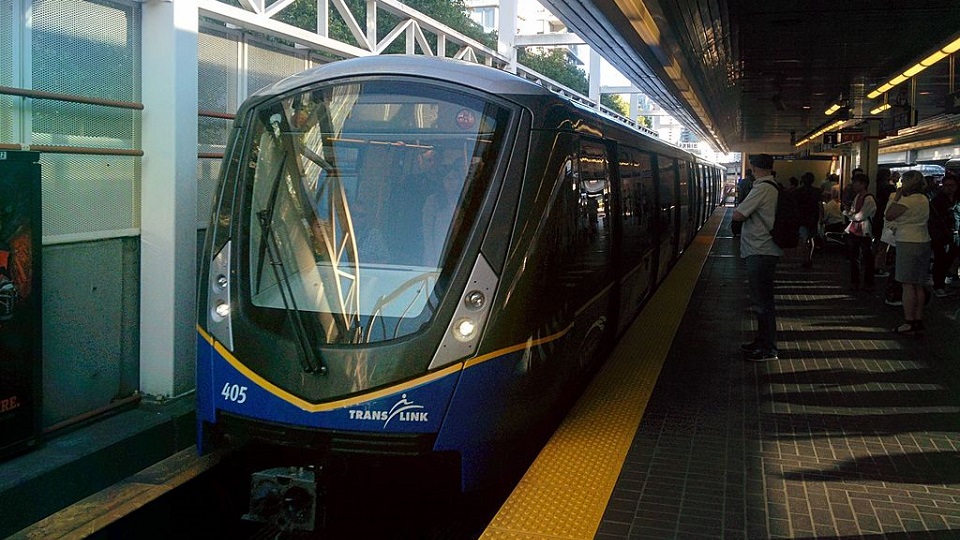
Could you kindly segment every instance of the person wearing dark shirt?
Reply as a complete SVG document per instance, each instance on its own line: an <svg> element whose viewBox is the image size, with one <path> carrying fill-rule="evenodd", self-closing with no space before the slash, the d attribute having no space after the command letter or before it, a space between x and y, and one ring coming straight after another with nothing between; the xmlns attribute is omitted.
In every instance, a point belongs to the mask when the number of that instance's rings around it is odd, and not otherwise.
<svg viewBox="0 0 960 540"><path fill-rule="evenodd" d="M940 191L932 200L930 204L929 229L931 233L932 247L934 259L932 273L935 296L942 298L950 295L945 286L947 271L957 257L957 246L953 244L956 231L954 220L954 211L959 202L956 195L957 189L957 178L952 175L946 175L943 180Z"/></svg>
<svg viewBox="0 0 960 540"><path fill-rule="evenodd" d="M805 268L812 266L812 257L815 247L814 241L818 235L819 225L821 218L821 191L813 186L815 179L813 173L807 172L801 176L800 187L795 191L800 213L800 238L803 245L803 259L801 266Z"/></svg>
<svg viewBox="0 0 960 540"><path fill-rule="evenodd" d="M874 270L874 256L871 248L873 235L872 226L872 221L877 209L875 197L867 191L869 180L867 175L858 172L853 178L851 184L853 197L845 215L851 220L846 229L850 262L851 290L859 290L861 281L861 272L863 279L863 288L869 291L873 289L875 275Z"/></svg>

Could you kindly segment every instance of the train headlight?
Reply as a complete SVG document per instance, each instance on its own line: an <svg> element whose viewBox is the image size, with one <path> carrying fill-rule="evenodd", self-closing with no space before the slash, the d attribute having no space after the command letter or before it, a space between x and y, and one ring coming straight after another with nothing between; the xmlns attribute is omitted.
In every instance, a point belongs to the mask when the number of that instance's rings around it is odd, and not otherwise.
<svg viewBox="0 0 960 540"><path fill-rule="evenodd" d="M495 303L498 276L482 254L476 260L467 281L469 285L462 290L463 294L457 300L454 313L445 321L446 327L443 337L429 366L432 369L446 366L476 354L480 344L490 312Z"/></svg>
<svg viewBox="0 0 960 540"><path fill-rule="evenodd" d="M228 317L230 313L230 307L228 303L221 301L215 305L213 312L214 319L218 321L224 319Z"/></svg>
<svg viewBox="0 0 960 540"><path fill-rule="evenodd" d="M485 304L486 300L485 296L482 292L478 290L474 290L467 293L464 298L465 305L470 308L475 309L481 309Z"/></svg>
<svg viewBox="0 0 960 540"><path fill-rule="evenodd" d="M454 323L453 330L453 335L458 341L465 342L472 340L476 336L477 328L476 322L470 318L461 318Z"/></svg>
<svg viewBox="0 0 960 540"><path fill-rule="evenodd" d="M212 259L206 279L207 291L206 306L206 331L229 350L233 350L231 295L230 265L231 261L231 241L228 240Z"/></svg>

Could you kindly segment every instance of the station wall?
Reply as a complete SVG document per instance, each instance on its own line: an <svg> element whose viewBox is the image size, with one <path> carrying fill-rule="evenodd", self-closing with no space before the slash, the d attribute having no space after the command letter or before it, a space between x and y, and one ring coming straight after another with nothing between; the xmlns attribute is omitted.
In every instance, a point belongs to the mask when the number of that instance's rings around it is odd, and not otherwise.
<svg viewBox="0 0 960 540"><path fill-rule="evenodd" d="M48 99L32 99L0 94L0 148L49 147L41 153L43 208L43 385L42 428L51 427L138 393L141 362L152 361L140 358L140 251L141 199L141 160L160 157L141 147L141 115L152 111ZM0 2L0 86L137 104L141 95L141 2L133 0L78 0L70 2L17 0ZM199 95L197 181L197 250L202 245L222 156L234 112L247 94L322 61L306 52L226 26L202 20L198 44ZM33 23L29 28L22 22L29 12Z"/></svg>

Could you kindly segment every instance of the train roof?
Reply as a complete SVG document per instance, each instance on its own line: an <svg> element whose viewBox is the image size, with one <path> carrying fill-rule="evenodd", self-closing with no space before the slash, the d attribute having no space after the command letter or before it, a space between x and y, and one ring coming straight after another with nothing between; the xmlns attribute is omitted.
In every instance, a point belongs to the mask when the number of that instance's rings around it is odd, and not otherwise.
<svg viewBox="0 0 960 540"><path fill-rule="evenodd" d="M270 97L283 94L317 82L345 78L376 75L395 76L416 76L439 81L454 82L463 86L498 95L531 98L522 100L528 107L536 103L541 115L548 109L554 112L565 110L578 116L577 126L595 134L613 135L609 130L623 130L642 137L659 146L662 151L678 154L688 154L685 150L601 115L596 111L574 101L569 100L536 83L506 71L479 64L453 59L422 55L376 55L337 61L317 66L287 77L252 94L240 108L245 110ZM563 104L563 109L553 108L559 104Z"/></svg>
<svg viewBox="0 0 960 540"><path fill-rule="evenodd" d="M317 81L357 76L384 75L417 76L444 81L454 81L459 84L497 94L530 95L554 96L555 94L539 85L508 72L483 65L454 59L420 55L377 55L337 61L315 67L285 78L274 84L258 90L251 97L258 101L263 98L274 95L281 94Z"/></svg>

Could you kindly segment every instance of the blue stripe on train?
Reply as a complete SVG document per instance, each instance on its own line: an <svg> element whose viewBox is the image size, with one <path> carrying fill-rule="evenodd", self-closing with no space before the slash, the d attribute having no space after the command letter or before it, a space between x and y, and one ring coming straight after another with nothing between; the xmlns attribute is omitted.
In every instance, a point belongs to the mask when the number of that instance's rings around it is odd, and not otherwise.
<svg viewBox="0 0 960 540"><path fill-rule="evenodd" d="M207 379L212 381L200 399L201 404L208 398L215 406L198 408L198 415L209 421L214 421L215 408L253 419L307 427L351 431L418 433L438 432L459 375L459 371L426 383L373 399L328 410L307 410L308 404L296 405L294 397L284 398L266 389L233 367L215 350L201 338L199 347L209 352L198 354L198 361L204 362L203 356L209 356L210 374ZM198 380L198 393L204 384ZM203 376L203 368L197 374Z"/></svg>

